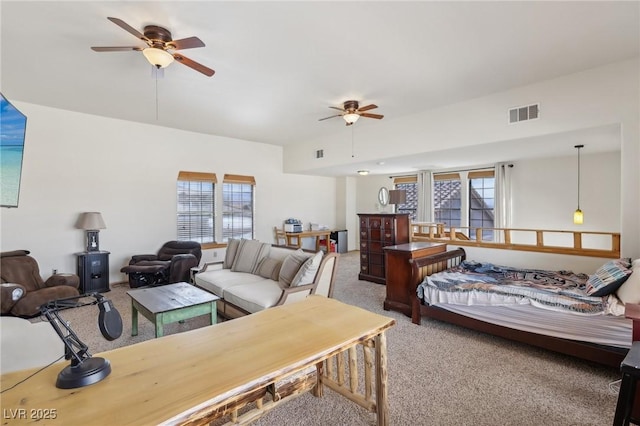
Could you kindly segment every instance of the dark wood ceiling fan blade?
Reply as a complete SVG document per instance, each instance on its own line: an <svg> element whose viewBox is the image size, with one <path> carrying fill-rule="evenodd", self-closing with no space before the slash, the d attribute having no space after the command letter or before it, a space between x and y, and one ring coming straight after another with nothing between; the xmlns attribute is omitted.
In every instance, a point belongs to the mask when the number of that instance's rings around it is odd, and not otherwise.
<svg viewBox="0 0 640 426"><path fill-rule="evenodd" d="M91 49L97 52L101 52L120 51L132 51L130 50L137 51L141 51L142 49L143 48L135 47L91 47Z"/></svg>
<svg viewBox="0 0 640 426"><path fill-rule="evenodd" d="M197 37L191 37L178 40L174 40L169 43L169 48L176 50L180 50L194 48L205 47L205 44Z"/></svg>
<svg viewBox="0 0 640 426"><path fill-rule="evenodd" d="M342 114L338 114L334 115L327 117L319 119L318 121L321 121L336 117L340 117L341 115Z"/></svg>
<svg viewBox="0 0 640 426"><path fill-rule="evenodd" d="M174 54L173 56L175 60L189 67L210 77L214 75L215 71L201 64L183 56L179 54Z"/></svg>
<svg viewBox="0 0 640 426"><path fill-rule="evenodd" d="M342 108L331 106L329 108L341 111L344 111L344 109Z"/></svg>
<svg viewBox="0 0 640 426"><path fill-rule="evenodd" d="M118 18L110 17L106 18L108 19L125 30L133 35L139 39L143 40L144 41L148 43L149 39L137 30Z"/></svg>
<svg viewBox="0 0 640 426"><path fill-rule="evenodd" d="M358 111L362 112L377 108L378 108L377 105L371 104L366 106L365 106L358 109Z"/></svg>
<svg viewBox="0 0 640 426"><path fill-rule="evenodd" d="M365 113L364 113L359 114L363 117L378 119L382 119L384 116L379 114Z"/></svg>

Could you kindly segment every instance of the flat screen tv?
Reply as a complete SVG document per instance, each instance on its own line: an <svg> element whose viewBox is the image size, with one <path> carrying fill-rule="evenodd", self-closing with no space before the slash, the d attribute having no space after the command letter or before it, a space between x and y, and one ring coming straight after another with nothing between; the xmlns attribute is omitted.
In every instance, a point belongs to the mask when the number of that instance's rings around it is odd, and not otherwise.
<svg viewBox="0 0 640 426"><path fill-rule="evenodd" d="M24 148L24 144L26 127L26 116L17 109L0 93L0 207L18 207L18 204Z"/></svg>

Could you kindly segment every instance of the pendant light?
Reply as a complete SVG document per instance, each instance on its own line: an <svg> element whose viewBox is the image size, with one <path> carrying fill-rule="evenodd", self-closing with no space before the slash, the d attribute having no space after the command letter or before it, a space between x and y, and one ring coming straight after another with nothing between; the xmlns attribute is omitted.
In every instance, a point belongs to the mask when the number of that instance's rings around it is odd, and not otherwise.
<svg viewBox="0 0 640 426"><path fill-rule="evenodd" d="M581 144L573 146L578 150L577 165L578 172L577 173L577 208L574 213L573 220L574 224L579 224L577 225L583 224L583 213L580 207L580 165L581 167L580 160L580 149L585 146Z"/></svg>

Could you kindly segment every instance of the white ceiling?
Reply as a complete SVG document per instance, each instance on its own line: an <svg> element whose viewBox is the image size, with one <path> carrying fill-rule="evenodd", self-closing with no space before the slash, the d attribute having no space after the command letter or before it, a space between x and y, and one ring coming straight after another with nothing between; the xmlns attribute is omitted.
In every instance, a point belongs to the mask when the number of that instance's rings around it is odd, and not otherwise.
<svg viewBox="0 0 640 426"><path fill-rule="evenodd" d="M334 113L327 107L351 99L380 106L371 112L384 114L386 120L639 56L640 46L639 1L569 2L399 2L295 1L281 2L226 2L4 1L0 3L1 25L1 91L9 99L98 115L278 145L298 144L344 130L342 119L318 120ZM150 23L168 28L176 39L198 36L207 46L179 52L217 71L211 79L177 62L167 67L163 80L152 79L151 68L139 51L95 53L90 46L144 46L141 41L106 19L110 16L120 18L140 31ZM423 167L418 158L405 158L402 167ZM615 129L599 129L600 133L619 135Z"/></svg>

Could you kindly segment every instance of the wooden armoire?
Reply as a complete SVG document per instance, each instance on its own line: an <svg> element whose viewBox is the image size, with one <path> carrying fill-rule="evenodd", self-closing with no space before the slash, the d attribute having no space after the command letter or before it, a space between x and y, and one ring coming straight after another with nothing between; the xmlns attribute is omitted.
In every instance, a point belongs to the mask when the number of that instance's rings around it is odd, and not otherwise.
<svg viewBox="0 0 640 426"><path fill-rule="evenodd" d="M362 213L357 215L359 216L359 233L360 265L359 279L384 284L386 283L385 262L385 254L383 248L387 246L408 243L410 236L410 223L409 214L401 213Z"/></svg>

